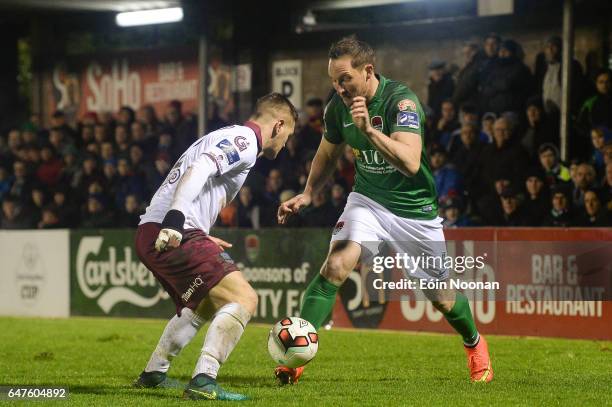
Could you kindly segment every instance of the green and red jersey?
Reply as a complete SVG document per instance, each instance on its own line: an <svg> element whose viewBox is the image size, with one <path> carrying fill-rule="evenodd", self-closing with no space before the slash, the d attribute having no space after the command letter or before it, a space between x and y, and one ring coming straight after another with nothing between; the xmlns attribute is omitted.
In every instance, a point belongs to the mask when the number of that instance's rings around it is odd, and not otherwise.
<svg viewBox="0 0 612 407"><path fill-rule="evenodd" d="M324 114L325 124L324 138L334 144L346 143L352 147L355 157L356 173L354 191L373 199L398 216L412 219L429 220L436 218L438 210L435 182L424 147L424 129L425 115L415 94L403 84L386 78L378 74L379 84L374 97L369 101L368 110L372 127L389 136L396 132L410 132L420 135L423 145L419 171L413 176L407 176L385 161L383 156L369 141L367 137L354 125L350 111L336 93L327 106Z"/></svg>

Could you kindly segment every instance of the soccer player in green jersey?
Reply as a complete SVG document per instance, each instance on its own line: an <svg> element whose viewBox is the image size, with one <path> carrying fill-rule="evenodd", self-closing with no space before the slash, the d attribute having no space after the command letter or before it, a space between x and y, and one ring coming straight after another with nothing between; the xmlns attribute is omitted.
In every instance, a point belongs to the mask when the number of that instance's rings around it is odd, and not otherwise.
<svg viewBox="0 0 612 407"><path fill-rule="evenodd" d="M395 251L417 256L426 253L443 256L445 251L441 219L437 215L437 197L434 180L423 146L425 116L416 95L404 85L375 73L375 58L373 49L366 43L349 36L335 43L330 47L328 72L336 93L327 106L324 117L325 125L324 135L313 162L304 192L281 205L278 211L278 223L285 223L288 217L311 203L312 196L322 189L335 169L337 160L348 143L355 155L356 176L354 188L332 234L330 251L318 275L311 281L305 292L300 315L318 329L332 311L338 289L358 263L365 242L388 242ZM461 292L425 293L463 340L472 382L489 382L493 376L486 340L477 332L467 299ZM274 371L281 383L296 383L302 374L303 367L295 369L280 366ZM419 269L412 278L446 280L449 270L435 268ZM409 248L401 242L409 242Z"/></svg>

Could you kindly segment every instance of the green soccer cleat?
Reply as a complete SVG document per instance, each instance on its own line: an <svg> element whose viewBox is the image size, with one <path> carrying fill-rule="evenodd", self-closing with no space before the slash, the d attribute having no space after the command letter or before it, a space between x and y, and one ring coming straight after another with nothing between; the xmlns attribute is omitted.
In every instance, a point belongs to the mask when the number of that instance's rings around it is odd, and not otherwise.
<svg viewBox="0 0 612 407"><path fill-rule="evenodd" d="M166 382L167 376L165 372L154 371L152 372L147 372L143 371L140 375L138 379L134 381L133 386L139 388L146 388L165 387L162 385Z"/></svg>
<svg viewBox="0 0 612 407"><path fill-rule="evenodd" d="M199 374L193 377L185 389L183 396L184 399L199 400L213 400L236 401L241 401L248 400L248 396L237 393L232 393L225 390L213 379L203 374Z"/></svg>

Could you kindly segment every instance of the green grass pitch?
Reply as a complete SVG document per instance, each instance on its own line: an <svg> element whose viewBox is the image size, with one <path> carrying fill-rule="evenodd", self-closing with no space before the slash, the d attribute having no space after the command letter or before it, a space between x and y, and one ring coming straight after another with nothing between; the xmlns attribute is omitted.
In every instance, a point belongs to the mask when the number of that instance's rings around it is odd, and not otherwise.
<svg viewBox="0 0 612 407"><path fill-rule="evenodd" d="M469 383L465 357L459 339L455 336L332 329L321 333L319 353L307 368L301 382L297 386L278 388L272 377L273 363L267 353L267 335L269 328L263 325L250 325L229 360L221 369L219 381L229 389L245 393L253 398L244 405L348 406L439 405L451 406L510 405L612 405L612 342L489 336L488 340L492 354L495 380L487 385ZM194 402L181 400L181 389L135 390L129 386L143 368L163 329L165 321L94 318L48 319L0 318L0 385L28 385L67 386L71 393L68 401L55 403L71 405L104 406L186 405ZM173 363L169 376L184 382L188 381L203 341L203 331L194 340ZM205 402L211 404L228 402Z"/></svg>

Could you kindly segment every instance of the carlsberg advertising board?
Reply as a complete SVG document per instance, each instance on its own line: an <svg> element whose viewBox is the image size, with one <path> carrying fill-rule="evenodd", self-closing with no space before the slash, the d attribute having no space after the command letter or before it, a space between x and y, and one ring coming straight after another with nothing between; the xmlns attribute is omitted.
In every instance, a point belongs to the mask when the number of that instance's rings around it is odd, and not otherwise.
<svg viewBox="0 0 612 407"><path fill-rule="evenodd" d="M71 315L129 316L166 318L174 312L174 306L166 293L136 255L133 242L134 230L98 230L94 231L71 231Z"/></svg>
<svg viewBox="0 0 612 407"><path fill-rule="evenodd" d="M71 297L71 315L116 316L167 318L175 312L175 307L167 294L137 257L134 246L134 230L100 230L82 231L71 231L70 245ZM285 228L262 231L240 230L215 230L213 234L234 244L232 248L227 251L259 295L259 304L253 321L274 322L285 316L298 315L302 294L311 278L318 272L327 251L329 235L319 230L300 230L299 234Z"/></svg>

